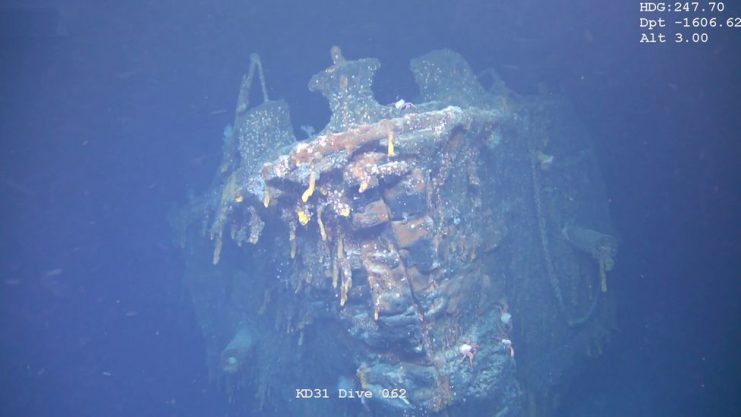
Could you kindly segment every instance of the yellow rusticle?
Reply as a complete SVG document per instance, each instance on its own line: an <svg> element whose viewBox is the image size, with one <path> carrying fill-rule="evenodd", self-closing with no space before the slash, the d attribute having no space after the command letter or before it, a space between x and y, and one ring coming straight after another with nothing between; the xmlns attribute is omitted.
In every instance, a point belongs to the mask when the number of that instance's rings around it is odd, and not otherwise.
<svg viewBox="0 0 741 417"><path fill-rule="evenodd" d="M607 272L611 271L614 265L614 261L608 249L599 255L601 255L598 259L601 289L602 293L607 291Z"/></svg>
<svg viewBox="0 0 741 417"><path fill-rule="evenodd" d="M356 371L356 375L357 379L360 384L362 389L368 389L368 385L367 376L368 366L363 361Z"/></svg>
<svg viewBox="0 0 741 417"><path fill-rule="evenodd" d="M352 278L350 277L344 277L343 275L343 280L341 288L340 302L340 306L344 306L347 300L349 290L350 290L352 283Z"/></svg>
<svg viewBox="0 0 741 417"><path fill-rule="evenodd" d="M307 211L306 209L298 209L296 212L299 222L302 226L306 226L309 223L310 219L310 215Z"/></svg>
<svg viewBox="0 0 741 417"><path fill-rule="evenodd" d="M369 183L365 180L363 180L360 184L358 190L359 193L362 193L368 189L369 185Z"/></svg>
<svg viewBox="0 0 741 417"><path fill-rule="evenodd" d="M322 241L326 241L328 237L321 216L323 212L324 206L320 206L317 210L317 222L319 226L320 236L321 234Z"/></svg>
<svg viewBox="0 0 741 417"><path fill-rule="evenodd" d="M352 286L352 276L350 268L345 257L344 244L344 238L339 237L337 245L336 262L341 268L342 284L340 290L340 305L344 306L348 298L348 293ZM346 267L342 266L343 263Z"/></svg>
<svg viewBox="0 0 741 417"><path fill-rule="evenodd" d="M312 170L309 177L309 185L307 189L303 192L301 199L305 204L314 192L315 191L316 177L316 171Z"/></svg>
<svg viewBox="0 0 741 417"><path fill-rule="evenodd" d="M342 204L340 207L339 212L338 214L343 217L349 217L350 213L350 207L346 204Z"/></svg>
<svg viewBox="0 0 741 417"><path fill-rule="evenodd" d="M215 245L213 254L212 258L212 262L214 265L218 264L220 260L220 256L222 248L223 242L221 233L217 233L215 237Z"/></svg>
<svg viewBox="0 0 741 417"><path fill-rule="evenodd" d="M265 208L268 208L270 204L271 200L271 198L270 193L268 188L265 188L263 198L263 204Z"/></svg>
<svg viewBox="0 0 741 417"><path fill-rule="evenodd" d="M335 257L332 263L332 286L335 290L337 288L339 280L339 270L338 259Z"/></svg>
<svg viewBox="0 0 741 417"><path fill-rule="evenodd" d="M393 130L388 130L387 135L387 156L390 157L394 157L395 155L394 140L394 135Z"/></svg>
<svg viewBox="0 0 741 417"><path fill-rule="evenodd" d="M296 255L297 248L296 239L296 227L297 227L295 222L291 221L288 225L289 225L289 237L290 251L290 255L291 259L294 259Z"/></svg>

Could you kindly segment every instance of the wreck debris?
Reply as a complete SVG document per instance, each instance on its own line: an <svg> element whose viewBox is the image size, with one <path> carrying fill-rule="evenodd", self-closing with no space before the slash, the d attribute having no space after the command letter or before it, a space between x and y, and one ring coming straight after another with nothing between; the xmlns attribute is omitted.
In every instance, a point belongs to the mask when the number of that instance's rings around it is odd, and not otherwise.
<svg viewBox="0 0 741 417"><path fill-rule="evenodd" d="M286 103L268 100L260 58L254 57L240 89L233 131L225 143L224 158L211 206L209 236L213 241L212 261L218 270L247 270L251 279L222 291L237 299L259 290L252 314L236 308L228 315L261 322L271 317L280 331L299 332L297 343L286 344L320 355L319 340L309 324L321 315L323 329L338 329L337 339L346 344L341 355L331 346L324 358L327 362L341 356L355 372L361 386L377 394L370 407L387 416L418 416L439 413L463 415L481 405L502 411L501 416L518 416L522 400L514 371L513 342L518 345L518 362L529 357L517 331L546 323L558 330L537 291L519 286L548 284L562 313L568 310L561 288L577 281L580 271L564 249L564 240L598 260L601 287L606 290L606 272L612 270L617 243L608 236L575 226L564 227L562 240L553 231L556 195L542 177L560 171L534 156L527 144L533 142L532 117L542 110L537 104L518 114L514 113L529 103L483 89L462 56L448 50L435 51L413 60L410 66L422 93L415 105L380 105L373 97L371 86L380 61L370 58L347 60L338 46L330 50L331 66L310 79L309 89L326 96L333 115L324 130L303 142L295 142ZM259 254L247 265L224 252L224 227L237 245L247 240ZM518 309L517 327L512 325L509 304L498 301L511 299L513 311L539 299L544 316L530 319ZM384 399L380 391L389 386L402 386L415 394L403 400ZM256 73L263 91L263 103L250 108L249 93ZM476 361L461 361L459 347L476 342ZM585 289L572 286L566 298L578 302ZM267 392L269 383L260 376L260 392ZM488 362L490 367L471 365Z"/></svg>
<svg viewBox="0 0 741 417"><path fill-rule="evenodd" d="M594 260L598 263L601 292L607 292L607 278L606 273L612 270L614 263L614 259L617 253L617 239L612 236L592 230L573 225L567 225L562 230L563 237L576 248L592 256Z"/></svg>
<svg viewBox="0 0 741 417"><path fill-rule="evenodd" d="M244 365L248 356L256 343L254 331L244 324L236 332L233 338L224 349L221 354L222 370L227 373L237 373Z"/></svg>

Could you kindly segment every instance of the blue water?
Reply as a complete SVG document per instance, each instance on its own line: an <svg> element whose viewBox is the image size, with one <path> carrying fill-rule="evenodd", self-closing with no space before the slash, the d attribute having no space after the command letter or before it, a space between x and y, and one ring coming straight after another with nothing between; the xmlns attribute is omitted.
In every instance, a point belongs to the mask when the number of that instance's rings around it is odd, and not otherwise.
<svg viewBox="0 0 741 417"><path fill-rule="evenodd" d="M639 45L638 1L317 1L110 1L0 2L0 383L0 416L203 416L250 415L230 408L223 391L208 381L203 343L182 278L183 267L165 217L170 209L185 202L187 194L206 190L219 164L223 127L231 122L237 88L252 51L262 55L271 98L286 98L298 133L300 125L324 126L330 115L325 100L305 88L310 75L326 67L330 45L339 44L347 57L378 57L383 64L373 89L381 104L417 94L408 65L409 58L446 46L464 55L476 71L495 67L510 88L521 93L556 92L568 98L593 138L608 189L612 217L621 238L620 256L610 286L618 295L619 331L602 357L593 362L570 390L559 415L580 417L588 409L605 416L741 416L741 241L741 145L741 88L741 30L716 31L707 45ZM727 1L725 16L741 16L740 5Z"/></svg>

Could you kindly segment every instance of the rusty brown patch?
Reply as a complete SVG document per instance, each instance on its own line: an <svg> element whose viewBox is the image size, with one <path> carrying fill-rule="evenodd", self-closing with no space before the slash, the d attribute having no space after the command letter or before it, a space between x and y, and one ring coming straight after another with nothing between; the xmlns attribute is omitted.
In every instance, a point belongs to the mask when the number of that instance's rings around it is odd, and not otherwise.
<svg viewBox="0 0 741 417"><path fill-rule="evenodd" d="M432 230L433 222L431 218L425 216L420 218L407 221L396 221L391 223L394 236L399 247L407 249L422 239L430 238Z"/></svg>

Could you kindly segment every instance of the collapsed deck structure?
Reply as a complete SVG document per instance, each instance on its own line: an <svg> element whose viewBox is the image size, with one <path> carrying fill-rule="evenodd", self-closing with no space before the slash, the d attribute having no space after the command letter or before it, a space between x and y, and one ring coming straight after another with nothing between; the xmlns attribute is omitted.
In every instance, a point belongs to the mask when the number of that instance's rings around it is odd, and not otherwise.
<svg viewBox="0 0 741 417"><path fill-rule="evenodd" d="M332 66L310 78L309 89L325 95L333 115L324 130L302 142L295 139L286 102L269 100L262 81L263 104L249 106L250 91L255 73L263 81L261 64L256 56L241 86L233 129L225 134L222 162L213 188L172 217L185 255L185 275L206 342L210 369L232 394L256 415L510 416L543 415L557 407L565 386L588 356L598 354L610 334L613 313L606 277L614 264L618 241L612 236L604 188L589 142L562 101L551 97L521 97L508 90L496 76L491 88L484 89L463 57L449 50L437 50L412 60L410 65L421 94L413 103L378 104L370 88L380 64L376 59L347 60L336 46L331 50ZM328 388L329 401L298 399L296 388ZM373 398L340 399L337 389L370 391Z"/></svg>

